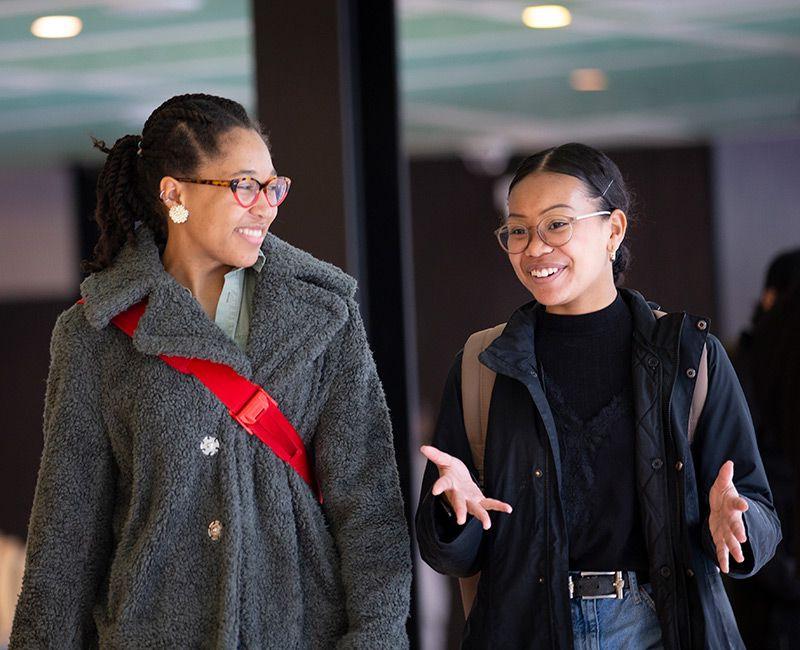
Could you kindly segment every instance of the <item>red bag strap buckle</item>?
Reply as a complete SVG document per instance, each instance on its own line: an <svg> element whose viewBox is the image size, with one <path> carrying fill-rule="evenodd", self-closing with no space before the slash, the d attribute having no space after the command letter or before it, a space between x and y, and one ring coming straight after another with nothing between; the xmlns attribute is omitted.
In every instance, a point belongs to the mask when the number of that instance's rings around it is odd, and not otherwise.
<svg viewBox="0 0 800 650"><path fill-rule="evenodd" d="M277 402L261 389L257 389L254 393L237 412L231 412L231 416L244 427L248 428L256 424L261 416L272 407L277 407Z"/></svg>
<svg viewBox="0 0 800 650"><path fill-rule="evenodd" d="M255 436L274 452L276 456L291 466L315 493L321 504L323 499L314 477L312 466L303 441L289 420L284 416L275 400L262 388L236 372L228 366L210 361L162 354L160 358L177 371L194 376L226 406L231 417L250 434ZM145 310L146 299L111 320L118 328L132 337ZM250 396L239 407L239 395L250 392Z"/></svg>

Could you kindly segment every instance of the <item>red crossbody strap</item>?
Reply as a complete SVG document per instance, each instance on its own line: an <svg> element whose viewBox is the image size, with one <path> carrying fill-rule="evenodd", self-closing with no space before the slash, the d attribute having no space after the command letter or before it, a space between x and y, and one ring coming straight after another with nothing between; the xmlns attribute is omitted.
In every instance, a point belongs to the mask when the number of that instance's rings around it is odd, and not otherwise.
<svg viewBox="0 0 800 650"><path fill-rule="evenodd" d="M322 497L315 480L304 444L296 430L280 410L276 401L262 388L237 373L228 366L207 360L165 355L158 355L163 361L181 373L192 375L207 387L228 409L230 415L249 433L255 436L298 473L314 492L321 504ZM112 323L132 338L146 307L146 301L142 301L112 319Z"/></svg>

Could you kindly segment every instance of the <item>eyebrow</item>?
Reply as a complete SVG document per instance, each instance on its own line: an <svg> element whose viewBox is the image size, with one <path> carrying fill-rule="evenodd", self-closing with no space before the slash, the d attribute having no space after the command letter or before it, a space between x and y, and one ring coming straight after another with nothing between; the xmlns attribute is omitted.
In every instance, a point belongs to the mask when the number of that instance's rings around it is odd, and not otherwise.
<svg viewBox="0 0 800 650"><path fill-rule="evenodd" d="M555 204L543 210L539 214L541 215L547 212L556 208L567 208L571 210L575 210L570 205L561 203L562 204ZM516 218L525 219L528 217L522 214L516 213L509 213L507 218Z"/></svg>
<svg viewBox="0 0 800 650"><path fill-rule="evenodd" d="M241 169L231 174L231 176L237 176L243 174L254 175L258 172L256 170L248 169ZM269 176L276 176L276 171L274 168L270 171Z"/></svg>

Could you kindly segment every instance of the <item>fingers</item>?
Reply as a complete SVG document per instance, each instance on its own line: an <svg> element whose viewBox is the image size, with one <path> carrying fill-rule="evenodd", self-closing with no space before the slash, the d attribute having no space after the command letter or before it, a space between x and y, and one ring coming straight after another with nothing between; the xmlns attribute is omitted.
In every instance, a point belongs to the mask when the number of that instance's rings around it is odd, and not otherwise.
<svg viewBox="0 0 800 650"><path fill-rule="evenodd" d="M728 484L732 484L732 481L734 473L734 465L732 461L728 460L722 466L715 481L715 486L718 482L722 488L726 487Z"/></svg>
<svg viewBox="0 0 800 650"><path fill-rule="evenodd" d="M452 507L456 520L459 525L463 525L466 523L467 515L470 514L480 521L484 530L489 530L492 526L489 510L511 514L512 508L510 505L495 499L485 499L467 498L459 491L445 487L441 490L447 492L446 496ZM434 485L433 494L440 494L441 492L437 492L437 486L448 477L443 477Z"/></svg>
<svg viewBox="0 0 800 650"><path fill-rule="evenodd" d="M448 496L456 518L457 525L464 525L466 522L468 511L467 502L465 498L456 492L451 492Z"/></svg>
<svg viewBox="0 0 800 650"><path fill-rule="evenodd" d="M432 488L432 495L437 496L446 491L454 489L454 483L451 477L447 475L443 475L435 482Z"/></svg>
<svg viewBox="0 0 800 650"><path fill-rule="evenodd" d="M467 511L480 521L484 530L487 530L491 528L491 520L488 511L478 502L474 500L469 500L467 503Z"/></svg>
<svg viewBox="0 0 800 650"><path fill-rule="evenodd" d="M744 512L748 510L749 506L746 500L739 496L730 499L729 505L732 510L740 512Z"/></svg>
<svg viewBox="0 0 800 650"><path fill-rule="evenodd" d="M508 504L495 499L481 499L480 501L473 499L468 499L466 502L468 512L481 522L484 530L489 530L492 524L489 511L496 511L510 514L513 508Z"/></svg>
<svg viewBox="0 0 800 650"><path fill-rule="evenodd" d="M441 451L435 447L427 445L423 445L420 449L421 453L429 460L435 464L441 469L450 466L452 459L450 455Z"/></svg>
<svg viewBox="0 0 800 650"><path fill-rule="evenodd" d="M742 563L744 560L744 556L739 542L731 531L725 535L725 544L729 551L730 555L732 555L737 562Z"/></svg>
<svg viewBox="0 0 800 650"><path fill-rule="evenodd" d="M731 510L729 515L726 519L720 515L713 515L709 520L709 526L715 545L718 563L721 571L725 573L729 573L729 557L732 556L736 562L742 563L745 559L741 544L747 541L746 533L740 510Z"/></svg>
<svg viewBox="0 0 800 650"><path fill-rule="evenodd" d="M718 565L721 571L722 572L727 574L729 571L728 554L728 549L724 542L719 542L715 544L717 553L717 557Z"/></svg>
<svg viewBox="0 0 800 650"><path fill-rule="evenodd" d="M747 539L746 533L744 525L742 521L735 521L731 526L731 532L740 543L746 543Z"/></svg>
<svg viewBox="0 0 800 650"><path fill-rule="evenodd" d="M509 504L495 499L487 498L481 501L481 506L487 510L497 511L509 514L512 512L512 508Z"/></svg>

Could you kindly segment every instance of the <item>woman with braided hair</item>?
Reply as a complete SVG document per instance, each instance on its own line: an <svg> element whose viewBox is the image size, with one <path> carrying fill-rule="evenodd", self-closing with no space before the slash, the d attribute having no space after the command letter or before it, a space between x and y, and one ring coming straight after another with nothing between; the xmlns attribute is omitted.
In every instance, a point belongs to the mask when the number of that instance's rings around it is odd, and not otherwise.
<svg viewBox="0 0 800 650"><path fill-rule="evenodd" d="M11 648L403 648L409 603L410 557L387 408L355 300L355 281L342 271L289 245L268 232L291 181L276 173L264 135L238 103L208 94L174 96L152 112L140 135L124 135L110 149L95 141L108 157L98 180L96 218L101 234L81 287L82 300L59 317L53 333L44 420L44 447L29 531L26 572L11 638Z"/></svg>

